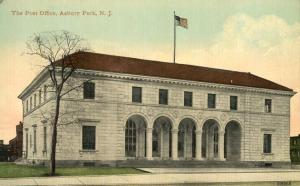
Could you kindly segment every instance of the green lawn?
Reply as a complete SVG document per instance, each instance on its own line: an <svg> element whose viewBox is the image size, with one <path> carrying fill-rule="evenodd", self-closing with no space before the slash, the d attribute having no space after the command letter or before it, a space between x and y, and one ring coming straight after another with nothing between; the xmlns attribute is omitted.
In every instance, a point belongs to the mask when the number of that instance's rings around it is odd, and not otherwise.
<svg viewBox="0 0 300 186"><path fill-rule="evenodd" d="M66 176L87 175L105 175L126 174L140 174L145 172L132 168L127 168L97 167L73 167L71 168L57 168L56 172L58 176ZM28 177L32 177L47 176L48 174L48 168L42 167L36 167L21 165L16 165L13 163L0 163L0 178L7 178Z"/></svg>

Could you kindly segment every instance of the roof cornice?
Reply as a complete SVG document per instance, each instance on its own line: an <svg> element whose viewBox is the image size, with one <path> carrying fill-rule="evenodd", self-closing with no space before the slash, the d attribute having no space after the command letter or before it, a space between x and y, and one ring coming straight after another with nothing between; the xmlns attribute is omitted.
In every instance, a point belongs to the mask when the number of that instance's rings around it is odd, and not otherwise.
<svg viewBox="0 0 300 186"><path fill-rule="evenodd" d="M44 68L31 82L21 93L18 97L19 99L23 99L32 89L36 87L36 85L40 84L44 78L48 75L48 72L46 68Z"/></svg>
<svg viewBox="0 0 300 186"><path fill-rule="evenodd" d="M275 90L271 89L260 88L243 86L233 85L221 84L205 82L186 80L175 79L160 77L149 76L120 73L101 71L78 69L75 72L75 74L80 75L86 76L86 75L98 77L102 77L116 79L120 79L138 81L143 81L160 83L164 83L181 85L192 86L196 86L206 88L214 88L230 90L246 92L250 92L263 93L278 95L287 96L292 96L296 94L296 92L292 91ZM21 93L17 98L22 99L38 85L42 82L42 80L48 75L48 71L45 67L33 80Z"/></svg>
<svg viewBox="0 0 300 186"><path fill-rule="evenodd" d="M191 86L195 86L207 88L214 88L239 91L246 92L244 91L249 92L264 93L277 95L288 96L292 96L296 94L298 92L293 91L289 91L277 90L261 88L243 86L233 85L221 84L205 82L202 82L186 80L175 79L159 77L149 76L137 75L121 73L109 72L100 71L88 70L78 69L75 74L87 76L86 75L98 77L103 77L115 79L120 79L138 81L143 81L161 83L175 84L182 85Z"/></svg>

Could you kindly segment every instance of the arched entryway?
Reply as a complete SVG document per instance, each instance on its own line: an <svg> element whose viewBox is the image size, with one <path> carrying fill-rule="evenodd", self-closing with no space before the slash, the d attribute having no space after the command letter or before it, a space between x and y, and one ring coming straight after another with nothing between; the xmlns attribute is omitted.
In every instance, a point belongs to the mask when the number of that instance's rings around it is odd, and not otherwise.
<svg viewBox="0 0 300 186"><path fill-rule="evenodd" d="M143 116L137 115L133 115L126 121L125 132L125 156L128 157L144 158L146 155L146 131L147 125L146 121Z"/></svg>
<svg viewBox="0 0 300 186"><path fill-rule="evenodd" d="M218 158L219 148L219 125L217 121L213 119L206 120L202 128L202 157L208 159L214 159Z"/></svg>
<svg viewBox="0 0 300 186"><path fill-rule="evenodd" d="M232 121L228 122L225 128L224 151L224 157L229 161L238 161L240 160L241 148L241 128L239 123L235 121Z"/></svg>
<svg viewBox="0 0 300 186"><path fill-rule="evenodd" d="M195 158L196 139L195 130L196 132L196 126L195 122L192 119L188 118L184 118L180 123L178 129L178 156L179 158L190 159Z"/></svg>
<svg viewBox="0 0 300 186"><path fill-rule="evenodd" d="M168 159L171 157L172 151L172 136L171 132L172 128L172 123L170 119L164 116L161 116L154 121L152 136L152 156L155 157L159 157L162 159Z"/></svg>

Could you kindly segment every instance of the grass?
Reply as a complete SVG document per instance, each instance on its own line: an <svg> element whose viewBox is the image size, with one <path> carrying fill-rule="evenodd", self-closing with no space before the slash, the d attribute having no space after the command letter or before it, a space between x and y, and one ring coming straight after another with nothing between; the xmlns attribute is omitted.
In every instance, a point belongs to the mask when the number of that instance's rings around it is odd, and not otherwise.
<svg viewBox="0 0 300 186"><path fill-rule="evenodd" d="M140 174L145 172L132 168L124 168L102 167L69 167L67 168L58 168L57 167L56 172L58 176L71 176L92 175L106 175L127 174ZM48 168L44 167L35 167L24 165L17 165L13 163L0 163L0 178L10 178L31 177L40 177L47 176L48 174Z"/></svg>

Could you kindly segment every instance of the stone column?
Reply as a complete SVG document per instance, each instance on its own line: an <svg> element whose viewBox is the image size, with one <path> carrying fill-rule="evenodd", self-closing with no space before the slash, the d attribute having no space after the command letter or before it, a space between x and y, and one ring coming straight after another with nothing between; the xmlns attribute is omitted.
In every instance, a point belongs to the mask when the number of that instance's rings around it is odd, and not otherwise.
<svg viewBox="0 0 300 186"><path fill-rule="evenodd" d="M178 129L173 129L172 132L172 159L174 160L178 160Z"/></svg>
<svg viewBox="0 0 300 186"><path fill-rule="evenodd" d="M218 146L218 154L219 152L218 156L220 161L225 161L224 154L224 132L223 130L219 130L219 134L218 139L219 137Z"/></svg>
<svg viewBox="0 0 300 186"><path fill-rule="evenodd" d="M146 157L148 160L152 160L152 128L147 128L146 131L146 147L147 145L146 150Z"/></svg>
<svg viewBox="0 0 300 186"><path fill-rule="evenodd" d="M200 129L195 131L196 133L196 160L202 160L202 130Z"/></svg>

